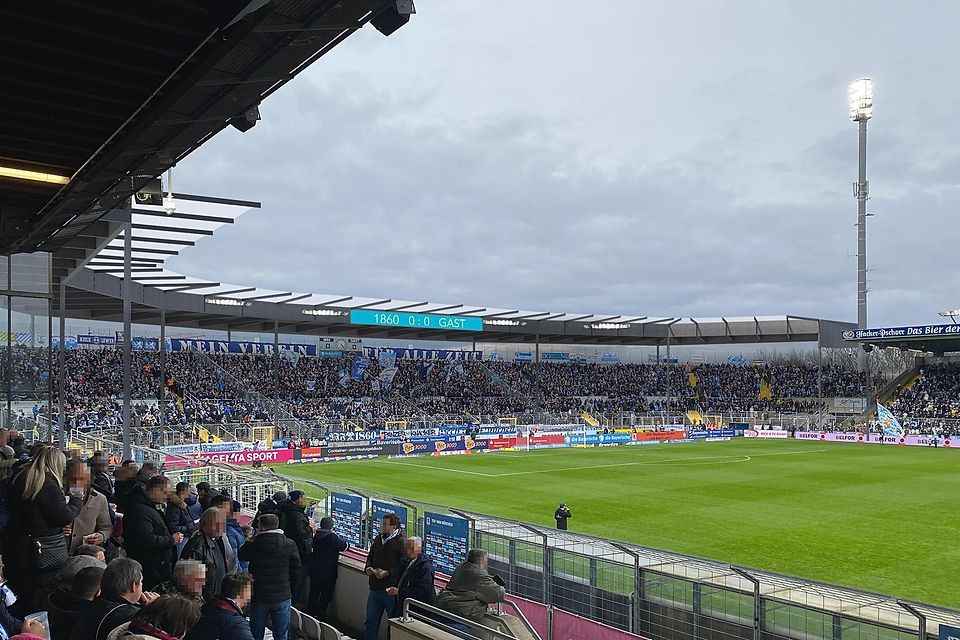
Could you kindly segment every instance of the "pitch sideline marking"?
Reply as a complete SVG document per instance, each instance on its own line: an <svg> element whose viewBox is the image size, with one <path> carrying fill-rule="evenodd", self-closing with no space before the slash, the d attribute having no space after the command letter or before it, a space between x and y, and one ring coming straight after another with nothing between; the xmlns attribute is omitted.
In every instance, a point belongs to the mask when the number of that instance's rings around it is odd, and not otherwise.
<svg viewBox="0 0 960 640"><path fill-rule="evenodd" d="M645 461L599 465L502 473L488 473L438 466L428 466L416 463L393 460L384 461L383 464L392 464L415 467L422 470L426 469L495 478L570 471L659 464L674 462L686 462L704 460L720 460L725 462L702 463L706 464L717 464L752 461L752 457L784 455L795 455L828 451L830 449L814 449L783 452L753 454L753 456L741 455L713 456L699 456L649 461Z"/></svg>

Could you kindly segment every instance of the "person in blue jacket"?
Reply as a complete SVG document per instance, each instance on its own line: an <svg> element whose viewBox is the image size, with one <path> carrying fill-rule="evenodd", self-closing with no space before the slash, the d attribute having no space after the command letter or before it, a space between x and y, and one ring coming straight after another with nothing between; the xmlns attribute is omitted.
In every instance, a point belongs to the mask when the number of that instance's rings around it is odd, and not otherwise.
<svg viewBox="0 0 960 640"><path fill-rule="evenodd" d="M433 606L436 594L435 587L435 573L430 557L422 553L422 542L420 537L407 537L404 542L404 557L400 560L398 568L399 578L397 586L387 588L387 595L396 596L396 603L393 615L397 617L402 615L404 603L408 598Z"/></svg>
<svg viewBox="0 0 960 640"><path fill-rule="evenodd" d="M242 610L249 605L252 595L252 575L245 573L234 573L226 575L221 584L220 593L202 606L200 620L186 636L184 640L254 640L250 625Z"/></svg>
<svg viewBox="0 0 960 640"><path fill-rule="evenodd" d="M333 598L338 571L339 554L347 550L350 545L334 532L334 520L329 517L323 517L320 522L320 528L314 535L312 543L312 551L308 568L310 579L310 587L308 601L309 613L321 621L326 621L327 608Z"/></svg>

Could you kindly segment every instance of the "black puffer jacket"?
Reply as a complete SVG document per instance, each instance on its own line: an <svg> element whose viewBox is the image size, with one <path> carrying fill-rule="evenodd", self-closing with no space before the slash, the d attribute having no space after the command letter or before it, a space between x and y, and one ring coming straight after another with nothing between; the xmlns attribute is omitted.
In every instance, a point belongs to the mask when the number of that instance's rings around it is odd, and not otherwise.
<svg viewBox="0 0 960 640"><path fill-rule="evenodd" d="M131 620L142 607L130 603L118 597L102 595L95 599L87 609L77 618L70 640L105 640L108 634L117 627Z"/></svg>
<svg viewBox="0 0 960 640"><path fill-rule="evenodd" d="M61 587L49 595L46 607L49 618L49 631L51 640L69 640L73 627L77 620L91 605L91 601L76 595L64 587Z"/></svg>
<svg viewBox="0 0 960 640"><path fill-rule="evenodd" d="M304 512L304 508L289 499L280 503L279 507L280 527L284 532L296 545L299 553L301 564L306 565L312 553L312 542L313 534L310 528L309 521Z"/></svg>
<svg viewBox="0 0 960 640"><path fill-rule="evenodd" d="M238 556L241 561L249 561L249 573L254 577L252 602L261 605L277 604L292 598L292 584L297 581L301 565L300 556L295 543L287 538L281 529L258 533L254 539L240 547Z"/></svg>
<svg viewBox="0 0 960 640"><path fill-rule="evenodd" d="M129 499L124 513L123 522L124 545L128 556L138 561L143 566L143 581L145 590L150 590L163 581L172 579L173 575L172 570L175 551L175 547L165 516L147 496L138 492L128 494Z"/></svg>

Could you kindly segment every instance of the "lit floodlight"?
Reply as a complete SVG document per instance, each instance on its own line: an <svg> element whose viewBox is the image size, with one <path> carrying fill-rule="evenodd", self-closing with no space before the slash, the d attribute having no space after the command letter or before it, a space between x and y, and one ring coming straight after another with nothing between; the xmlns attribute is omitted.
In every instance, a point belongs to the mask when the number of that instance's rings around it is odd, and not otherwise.
<svg viewBox="0 0 960 640"><path fill-rule="evenodd" d="M208 298L204 301L208 304L223 306L235 306L239 307L244 306L250 306L251 302L243 300L230 298Z"/></svg>
<svg viewBox="0 0 960 640"><path fill-rule="evenodd" d="M343 312L332 309L303 309L301 313L305 315L318 316L340 316L345 314Z"/></svg>
<svg viewBox="0 0 960 640"><path fill-rule="evenodd" d="M856 122L868 120L872 117L874 93L874 88L872 79L868 78L861 78L851 83L848 90L849 104L849 116L851 120Z"/></svg>
<svg viewBox="0 0 960 640"><path fill-rule="evenodd" d="M597 323L593 324L585 325L586 328L598 330L624 330L629 329L631 325L626 323Z"/></svg>
<svg viewBox="0 0 960 640"><path fill-rule="evenodd" d="M483 322L484 325L501 326L521 326L522 324L526 324L515 320L505 319L492 319L486 320L486 318Z"/></svg>
<svg viewBox="0 0 960 640"><path fill-rule="evenodd" d="M949 311L942 311L938 314L942 317L956 317L960 316L960 309L957 309Z"/></svg>

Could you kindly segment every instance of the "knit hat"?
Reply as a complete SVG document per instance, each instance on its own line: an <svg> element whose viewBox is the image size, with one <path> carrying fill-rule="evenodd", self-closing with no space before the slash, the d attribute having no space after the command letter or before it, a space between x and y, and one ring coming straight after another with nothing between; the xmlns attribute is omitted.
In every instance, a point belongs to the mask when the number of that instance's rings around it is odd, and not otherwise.
<svg viewBox="0 0 960 640"><path fill-rule="evenodd" d="M291 502L296 502L305 495L303 491L296 490L289 492L289 498Z"/></svg>
<svg viewBox="0 0 960 640"><path fill-rule="evenodd" d="M334 527L334 520L330 517L323 517L320 522L320 528L324 530L332 530Z"/></svg>
<svg viewBox="0 0 960 640"><path fill-rule="evenodd" d="M274 493L272 497L273 501L278 503L286 500L288 496L286 492L280 491Z"/></svg>

